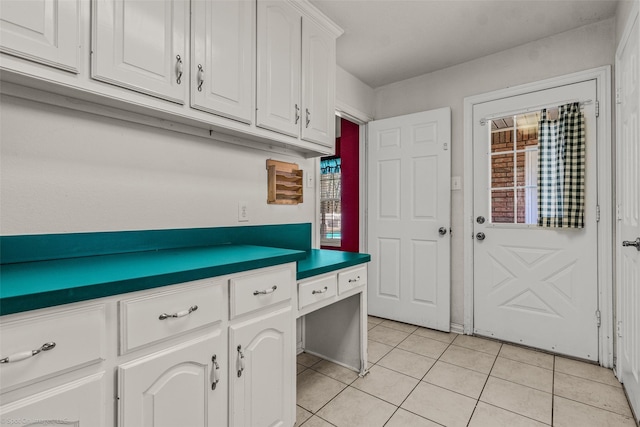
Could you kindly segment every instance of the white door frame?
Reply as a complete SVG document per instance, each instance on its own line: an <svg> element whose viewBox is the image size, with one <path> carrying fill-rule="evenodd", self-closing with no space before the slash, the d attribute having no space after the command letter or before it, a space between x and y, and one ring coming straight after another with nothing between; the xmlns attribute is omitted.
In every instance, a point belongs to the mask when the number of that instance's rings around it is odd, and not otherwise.
<svg viewBox="0 0 640 427"><path fill-rule="evenodd" d="M597 99L599 103L599 115L597 119L598 193L598 204L600 208L600 220L598 226L598 306L601 316L601 325L599 329L599 363L605 367L613 367L613 240L614 233L613 224L613 194L611 134L612 122L610 93L611 89L611 66L606 66L588 70L465 98L464 103L464 200L463 215L464 221L463 236L467 236L464 241L464 334L473 335L474 258L473 221L473 191L474 185L473 162L473 120L481 120L473 117L473 107L477 104L588 80L596 80Z"/></svg>

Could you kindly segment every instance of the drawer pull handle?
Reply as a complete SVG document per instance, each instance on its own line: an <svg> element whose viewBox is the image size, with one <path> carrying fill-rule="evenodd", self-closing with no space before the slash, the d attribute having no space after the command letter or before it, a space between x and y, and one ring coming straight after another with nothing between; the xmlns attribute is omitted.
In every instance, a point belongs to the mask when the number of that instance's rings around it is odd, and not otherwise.
<svg viewBox="0 0 640 427"><path fill-rule="evenodd" d="M213 355L212 358L212 363L213 367L212 372L213 379L211 387L212 390L215 390L219 381L219 375L218 371L220 370L219 364L217 362L217 355Z"/></svg>
<svg viewBox="0 0 640 427"><path fill-rule="evenodd" d="M237 377L240 378L245 368L245 363L244 359L245 357L243 352L242 351L241 345L237 345L238 359L238 364Z"/></svg>
<svg viewBox="0 0 640 427"><path fill-rule="evenodd" d="M44 351L48 351L52 349L56 346L56 342L47 342L37 349L28 351L25 351L11 355L7 357L0 359L0 363L9 363L21 361L36 355Z"/></svg>
<svg viewBox="0 0 640 427"><path fill-rule="evenodd" d="M260 295L264 295L273 293L277 288L276 284L269 289L267 289L259 291L257 290L253 292L254 297L255 296Z"/></svg>
<svg viewBox="0 0 640 427"><path fill-rule="evenodd" d="M159 320L164 320L168 318L178 318L183 317L190 314L198 309L198 305L194 305L189 308L190 309L180 311L175 313L171 314L164 313L159 316Z"/></svg>
<svg viewBox="0 0 640 427"><path fill-rule="evenodd" d="M360 276L358 276L354 279L350 279L349 278L348 283L352 283L357 282L360 280Z"/></svg>
<svg viewBox="0 0 640 427"><path fill-rule="evenodd" d="M322 290L313 290L312 293L313 295L317 294L321 294L327 292L328 288L326 285Z"/></svg>

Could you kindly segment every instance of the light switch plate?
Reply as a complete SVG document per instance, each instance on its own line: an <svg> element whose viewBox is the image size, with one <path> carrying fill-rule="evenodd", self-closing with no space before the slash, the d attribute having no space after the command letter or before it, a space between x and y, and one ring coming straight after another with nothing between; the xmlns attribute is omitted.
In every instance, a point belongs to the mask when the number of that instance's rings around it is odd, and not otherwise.
<svg viewBox="0 0 640 427"><path fill-rule="evenodd" d="M462 184L461 177L459 176L453 176L451 179L451 190L461 190L462 188Z"/></svg>

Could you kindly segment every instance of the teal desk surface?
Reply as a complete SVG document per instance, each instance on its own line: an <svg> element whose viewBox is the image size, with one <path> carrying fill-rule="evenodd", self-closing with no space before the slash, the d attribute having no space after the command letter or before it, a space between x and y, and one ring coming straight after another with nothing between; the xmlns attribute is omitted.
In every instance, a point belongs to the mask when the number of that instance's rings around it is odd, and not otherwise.
<svg viewBox="0 0 640 427"><path fill-rule="evenodd" d="M321 274L353 266L364 263L369 262L371 258L369 254L347 252L328 250L313 249L308 251L305 259L298 261L297 268L297 279L300 280Z"/></svg>
<svg viewBox="0 0 640 427"><path fill-rule="evenodd" d="M0 315L8 314L108 296L223 275L297 261L305 258L306 251L247 245L222 245L206 247L186 248L73 258L56 260L3 264L0 269Z"/></svg>
<svg viewBox="0 0 640 427"><path fill-rule="evenodd" d="M282 264L297 261L297 276L298 280L368 262L371 256L366 254L314 249L307 251L248 245L220 245L203 247L172 249L92 256L54 260L3 264L0 268L0 315L4 315L153 288Z"/></svg>

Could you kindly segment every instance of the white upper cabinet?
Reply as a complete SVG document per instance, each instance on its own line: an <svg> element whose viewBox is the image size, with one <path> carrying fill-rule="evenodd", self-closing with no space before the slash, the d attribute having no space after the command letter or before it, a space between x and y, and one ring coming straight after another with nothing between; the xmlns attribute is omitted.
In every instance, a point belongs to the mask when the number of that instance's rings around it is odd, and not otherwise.
<svg viewBox="0 0 640 427"><path fill-rule="evenodd" d="M80 44L79 43L80 11L79 0L0 0L0 51L78 74Z"/></svg>
<svg viewBox="0 0 640 427"><path fill-rule="evenodd" d="M333 146L335 141L335 71L336 43L335 38L310 19L304 19L302 29L302 95L303 117L301 138L304 140L328 146Z"/></svg>
<svg viewBox="0 0 640 427"><path fill-rule="evenodd" d="M286 2L280 1L258 1L257 40L257 125L261 127L295 137L299 136L301 113L300 90L301 47L301 26L302 18L300 13Z"/></svg>
<svg viewBox="0 0 640 427"><path fill-rule="evenodd" d="M191 75L191 107L198 109L251 124L253 116L253 77L255 50L255 1L245 0L213 1L195 0L191 2L192 14L192 60L190 65Z"/></svg>
<svg viewBox="0 0 640 427"><path fill-rule="evenodd" d="M178 103L185 103L187 50L186 32L189 14L189 2L184 0L151 1L139 0L94 0L93 27L92 74L93 78Z"/></svg>

